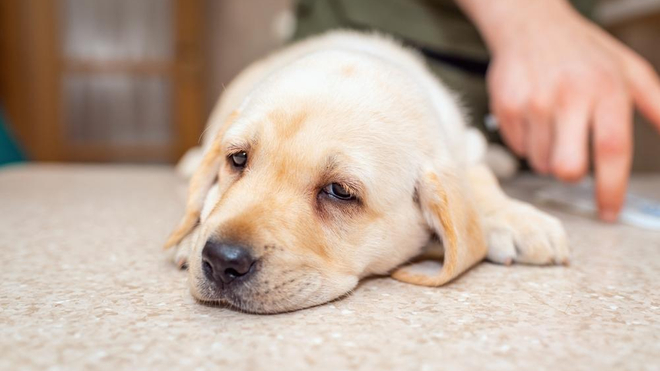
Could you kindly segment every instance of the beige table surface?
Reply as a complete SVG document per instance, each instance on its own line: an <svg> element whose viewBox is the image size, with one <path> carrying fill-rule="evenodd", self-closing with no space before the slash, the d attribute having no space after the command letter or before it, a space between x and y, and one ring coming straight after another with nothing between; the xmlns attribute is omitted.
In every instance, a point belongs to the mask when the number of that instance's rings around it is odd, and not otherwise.
<svg viewBox="0 0 660 371"><path fill-rule="evenodd" d="M250 315L196 303L186 291L186 274L175 269L162 255L160 245L182 212L181 185L170 167L30 165L0 168L0 370L38 369L67 370L85 369L292 370L513 370L573 370L647 370L660 369L660 234L619 225L609 226L590 219L551 210L565 222L573 249L571 267L504 267L484 263L445 288L418 287L383 278L367 280L348 298L308 310L278 315ZM635 177L632 189L660 198L660 176ZM543 181L523 177L506 186L509 192L526 198Z"/></svg>

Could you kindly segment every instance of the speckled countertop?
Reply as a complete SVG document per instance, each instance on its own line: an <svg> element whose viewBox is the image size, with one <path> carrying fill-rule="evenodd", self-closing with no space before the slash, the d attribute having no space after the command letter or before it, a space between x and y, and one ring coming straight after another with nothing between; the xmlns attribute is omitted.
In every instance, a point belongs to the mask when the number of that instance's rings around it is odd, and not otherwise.
<svg viewBox="0 0 660 371"><path fill-rule="evenodd" d="M651 370L660 368L660 233L619 226L607 226L594 220L550 210L565 222L573 248L571 267L507 267L483 264L444 288L415 287L386 278L368 279L348 298L318 307L293 313L263 316L246 314L196 303L186 290L186 273L178 271L163 256L160 246L182 211L181 186L170 167L30 165L0 168L0 370L39 369L76 369L303 370L488 370L574 370ZM660 197L660 176L635 177L633 186L639 193ZM524 177L507 186L509 192L526 198L543 181Z"/></svg>

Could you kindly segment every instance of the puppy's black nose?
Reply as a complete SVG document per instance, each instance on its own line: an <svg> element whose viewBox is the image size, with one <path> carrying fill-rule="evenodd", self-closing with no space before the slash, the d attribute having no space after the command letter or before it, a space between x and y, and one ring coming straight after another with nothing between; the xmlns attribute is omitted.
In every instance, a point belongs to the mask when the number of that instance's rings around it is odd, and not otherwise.
<svg viewBox="0 0 660 371"><path fill-rule="evenodd" d="M247 248L236 245L217 242L210 240L205 245L202 252L202 268L207 278L217 283L221 281L226 284L230 283L236 278L249 275L253 264L254 260Z"/></svg>

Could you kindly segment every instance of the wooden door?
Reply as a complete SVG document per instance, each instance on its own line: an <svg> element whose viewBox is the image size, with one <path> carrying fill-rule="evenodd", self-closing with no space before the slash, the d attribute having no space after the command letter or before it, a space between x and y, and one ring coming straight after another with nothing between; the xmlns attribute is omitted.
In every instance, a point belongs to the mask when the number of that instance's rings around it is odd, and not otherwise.
<svg viewBox="0 0 660 371"><path fill-rule="evenodd" d="M108 161L173 162L188 148L196 144L204 122L202 64L203 27L202 0L3 0L0 5L0 64L0 97L14 132L32 159L48 161Z"/></svg>

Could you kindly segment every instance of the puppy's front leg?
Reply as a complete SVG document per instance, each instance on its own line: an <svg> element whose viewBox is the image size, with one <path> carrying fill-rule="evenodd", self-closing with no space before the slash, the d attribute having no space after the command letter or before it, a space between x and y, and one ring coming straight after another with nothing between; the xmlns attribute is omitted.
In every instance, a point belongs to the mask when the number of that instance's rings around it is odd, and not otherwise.
<svg viewBox="0 0 660 371"><path fill-rule="evenodd" d="M532 264L567 264L569 256L569 252L566 234L560 220L540 210L529 204L509 198L502 190L491 170L484 165L477 165L468 170L468 177L475 200L476 207L482 218L484 231L488 247L488 261L509 265L513 262Z"/></svg>

